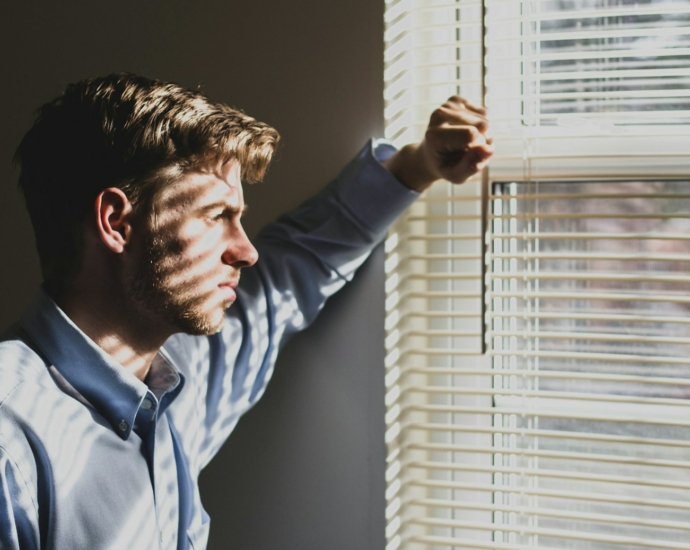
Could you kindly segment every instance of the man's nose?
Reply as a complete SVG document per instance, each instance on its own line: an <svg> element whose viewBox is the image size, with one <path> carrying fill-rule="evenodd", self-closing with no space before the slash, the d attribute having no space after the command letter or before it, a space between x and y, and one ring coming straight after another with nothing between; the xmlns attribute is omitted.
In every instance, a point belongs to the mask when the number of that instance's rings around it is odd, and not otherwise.
<svg viewBox="0 0 690 550"><path fill-rule="evenodd" d="M255 264L258 259L258 252L248 238L243 229L239 229L229 241L222 256L223 262L238 269L248 267Z"/></svg>

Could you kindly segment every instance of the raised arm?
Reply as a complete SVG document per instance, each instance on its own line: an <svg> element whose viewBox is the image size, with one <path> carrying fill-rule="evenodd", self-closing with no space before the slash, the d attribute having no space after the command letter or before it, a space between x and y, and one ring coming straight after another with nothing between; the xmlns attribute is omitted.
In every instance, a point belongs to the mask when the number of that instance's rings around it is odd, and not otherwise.
<svg viewBox="0 0 690 550"><path fill-rule="evenodd" d="M323 191L263 230L255 243L260 255L257 264L244 270L237 292L237 302L229 309L225 325L219 334L205 338L175 337L165 347L179 356L184 352L194 370L189 381L198 387L197 416L202 424L203 439L201 464L205 464L218 449L242 414L258 400L271 376L277 353L289 336L309 325L330 297L350 279L398 216L435 180L442 178L455 182L464 181L484 166L492 152L484 110L454 97L433 113L424 141L398 150L386 142L372 141ZM193 353L184 351L192 341Z"/></svg>

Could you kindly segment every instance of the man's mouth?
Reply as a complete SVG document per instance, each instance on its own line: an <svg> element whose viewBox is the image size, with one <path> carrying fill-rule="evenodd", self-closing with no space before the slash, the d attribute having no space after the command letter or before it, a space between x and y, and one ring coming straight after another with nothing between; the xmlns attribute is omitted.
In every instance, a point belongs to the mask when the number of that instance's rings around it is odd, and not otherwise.
<svg viewBox="0 0 690 550"><path fill-rule="evenodd" d="M235 279L234 279L222 282L217 286L222 287L228 287L232 289L234 289L238 286L239 282L239 278Z"/></svg>
<svg viewBox="0 0 690 550"><path fill-rule="evenodd" d="M239 279L233 279L221 283L217 286L227 295L227 299L233 301L236 299L235 289L239 283Z"/></svg>

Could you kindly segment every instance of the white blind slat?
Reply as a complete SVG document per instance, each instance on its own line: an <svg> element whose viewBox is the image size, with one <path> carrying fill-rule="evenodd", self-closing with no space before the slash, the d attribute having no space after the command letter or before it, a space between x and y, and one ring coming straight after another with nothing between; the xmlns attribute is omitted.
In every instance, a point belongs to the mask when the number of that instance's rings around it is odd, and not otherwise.
<svg viewBox="0 0 690 550"><path fill-rule="evenodd" d="M506 396L518 400L529 401L531 407L537 408L540 400L551 400L555 399L584 401L592 401L598 404L615 403L627 403L643 405L661 405L688 408L685 399L679 398L658 398L638 397L600 393L587 393L574 391L564 392L549 390L534 390L519 388L512 390L472 388L445 387L433 386L415 386L405 390L405 392L419 392L428 395L439 394L447 396L460 395L473 395Z"/></svg>
<svg viewBox="0 0 690 550"><path fill-rule="evenodd" d="M518 468L486 466L455 462L421 462L412 460L404 464L407 468L419 468L424 470L447 471L481 472L495 474L512 474L520 476L527 480L538 478L552 478L596 482L668 488L688 488L690 484L682 482L678 484L671 480L660 479L656 480L644 477L638 477L615 475L606 475L582 473L568 471L550 470L541 468L537 471L529 468ZM678 523L678 528L690 530L690 525L683 523ZM626 518L628 522L633 520ZM535 515L539 514L534 510ZM594 518L596 515L591 514Z"/></svg>
<svg viewBox="0 0 690 550"><path fill-rule="evenodd" d="M608 434L580 432L573 432L538 429L522 429L503 427L468 425L458 423L448 424L420 423L408 423L404 425L409 430L439 431L443 432L450 431L473 433L484 433L504 435L516 435L522 437L568 438L574 441L596 441L610 442L628 445L665 446L671 447L686 448L690 447L690 441L671 439L662 439L655 437L633 437Z"/></svg>
<svg viewBox="0 0 690 550"><path fill-rule="evenodd" d="M606 381L632 384L671 385L677 387L690 386L690 379L653 376L637 376L590 372L580 372L547 370L531 371L512 369L493 370L462 368L447 368L435 367L415 368L404 368L401 373L415 373L431 375L474 376L519 376L525 378L563 378L571 380Z"/></svg>
<svg viewBox="0 0 690 550"><path fill-rule="evenodd" d="M535 457L568 460L573 461L591 461L599 464L606 463L621 465L650 466L687 470L690 466L690 461L668 460L597 454L598 453L572 452L541 450L534 450L530 449L492 446L488 447L477 446L431 443L411 443L404 448L434 451L447 451L453 453L476 453L498 455L502 454L517 455L524 457ZM677 481L677 488L687 488L687 484L681 481ZM538 471L534 471L534 475L538 475Z"/></svg>
<svg viewBox="0 0 690 550"><path fill-rule="evenodd" d="M690 510L690 503L680 500L647 499L623 496L609 493L577 492L570 494L564 490L552 490L533 487L512 487L514 491L526 496L530 495L555 498L579 500L583 501L615 503L653 508L663 508L683 510ZM433 487L441 489L447 489L483 492L500 492L511 493L511 486L498 486L490 484L436 481L432 480L420 480L418 481L410 481L410 484L425 487ZM501 530L510 527L507 525L497 524L494 529Z"/></svg>
<svg viewBox="0 0 690 550"><path fill-rule="evenodd" d="M521 506L505 506L493 504L489 505L477 502L473 503L458 501L434 499L420 499L407 501L406 505L413 505L443 508L457 508L487 510L493 512L512 512L526 517L533 516L549 516L567 519L572 519L593 522L602 522L618 524L638 524L651 527L667 528L671 529L688 530L688 523L673 521L656 521L643 518L633 518L625 516L617 516L609 514L598 514L569 511L562 511L544 508L529 508Z"/></svg>
<svg viewBox="0 0 690 550"><path fill-rule="evenodd" d="M565 539L581 540L611 544L623 544L641 547L651 545L655 548L673 550L687 550L687 544L683 542L677 542L658 540L641 541L636 537L619 536L558 529L550 529L536 528L525 525L514 525L513 529L522 533L526 533L548 537L557 537ZM492 532L496 530L496 524L482 524L474 522L428 518L411 520L415 523L427 525L480 530ZM508 525L502 529L511 529Z"/></svg>
<svg viewBox="0 0 690 550"><path fill-rule="evenodd" d="M690 418L684 419L675 418L661 419L646 416L620 415L608 414L604 415L600 413L572 412L565 410L555 411L544 408L536 408L530 409L522 407L477 407L446 405L415 405L411 404L401 407L401 412L411 412L415 411L435 413L491 415L517 415L523 417L532 417L564 419L611 423L644 424L663 426L673 426L681 428L690 428Z"/></svg>
<svg viewBox="0 0 690 550"><path fill-rule="evenodd" d="M419 543L435 547L439 546L449 546L455 548L467 548L474 549L479 548L493 550L533 550L535 546L512 543L505 544L500 542L485 542L481 540L453 538L440 536L429 535L423 536L417 535L409 537L409 541L415 543ZM559 549L540 545L539 548L543 550L561 550ZM385 550L393 550L399 546L389 545Z"/></svg>

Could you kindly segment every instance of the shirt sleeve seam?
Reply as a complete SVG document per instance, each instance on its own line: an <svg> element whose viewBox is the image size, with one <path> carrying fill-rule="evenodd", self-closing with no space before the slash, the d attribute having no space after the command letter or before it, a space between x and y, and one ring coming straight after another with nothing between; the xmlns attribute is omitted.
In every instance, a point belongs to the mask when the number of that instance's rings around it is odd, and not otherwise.
<svg viewBox="0 0 690 550"><path fill-rule="evenodd" d="M21 384L25 382L25 380L21 379L14 385L0 401L0 409L2 409L5 404L7 400ZM3 447L1 446L0 446L1 449Z"/></svg>
<svg viewBox="0 0 690 550"><path fill-rule="evenodd" d="M31 492L25 476L22 471L18 463L14 459L7 449L4 446L0 445L0 450L4 452L10 462L11 462L19 476L31 500L36 515L38 518L38 505Z"/></svg>
<svg viewBox="0 0 690 550"><path fill-rule="evenodd" d="M9 461L13 464L15 469L19 475L28 493L34 507L34 511L38 516L38 505L29 489L29 485L26 480L26 478L17 462L10 453L4 446L0 445L0 449L5 453ZM4 407L6 401L25 380L22 379L14 386L0 402L0 410Z"/></svg>

